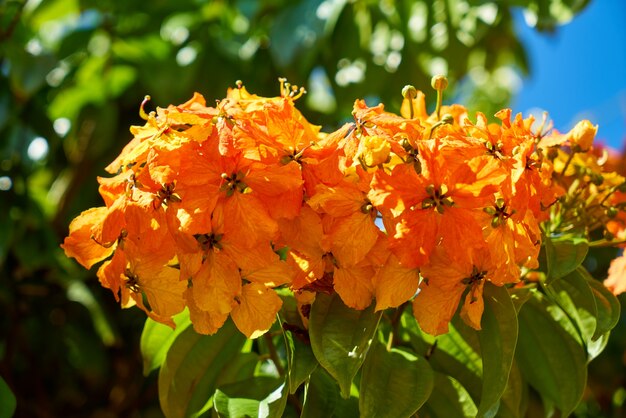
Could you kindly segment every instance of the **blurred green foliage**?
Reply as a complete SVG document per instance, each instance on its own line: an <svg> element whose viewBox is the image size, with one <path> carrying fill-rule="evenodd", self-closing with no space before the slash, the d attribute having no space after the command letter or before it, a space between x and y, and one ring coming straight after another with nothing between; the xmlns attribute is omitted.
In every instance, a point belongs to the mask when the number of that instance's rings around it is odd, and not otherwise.
<svg viewBox="0 0 626 418"><path fill-rule="evenodd" d="M138 107L144 95L151 94L154 106L182 102L199 90L209 101L220 97L240 78L253 93L277 95L279 75L307 88L309 93L299 106L309 119L332 129L349 116L354 99L364 97L373 104L380 101L397 111L402 87L409 82L425 89L434 73L446 73L457 96L449 96L488 114L507 104L528 68L524 48L515 35L512 14L515 7L523 7L528 20L541 30L553 30L587 5L587 0L507 0L496 2L481 0L299 0L190 0L141 2L137 0L1 0L0 5L0 313L0 374L17 398L17 417L79 417L160 416L155 379L142 377L139 338L145 317L137 310L121 311L108 291L100 287L93 271L86 272L64 256L59 247L71 219L83 210L99 205L96 178L130 138L129 125L139 124ZM600 380L589 383L601 387L602 396L626 397L625 391L612 395L616 387L624 385L599 358ZM590 409L615 410L615 398L584 404ZM595 271L605 274L607 259L596 263Z"/></svg>

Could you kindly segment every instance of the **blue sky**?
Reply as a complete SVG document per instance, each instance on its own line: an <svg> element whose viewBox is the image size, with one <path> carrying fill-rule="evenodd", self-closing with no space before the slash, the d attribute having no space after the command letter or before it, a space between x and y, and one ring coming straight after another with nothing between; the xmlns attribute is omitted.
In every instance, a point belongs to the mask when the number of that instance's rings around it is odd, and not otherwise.
<svg viewBox="0 0 626 418"><path fill-rule="evenodd" d="M526 113L539 109L548 111L556 129L567 131L579 120L585 118L599 125L598 139L617 149L623 149L626 141L626 0L592 0L586 8L569 23L560 27L553 33L540 33L526 25L522 12L516 14L516 29L528 52L530 63L531 75L523 79L523 85L512 104L513 111Z"/></svg>

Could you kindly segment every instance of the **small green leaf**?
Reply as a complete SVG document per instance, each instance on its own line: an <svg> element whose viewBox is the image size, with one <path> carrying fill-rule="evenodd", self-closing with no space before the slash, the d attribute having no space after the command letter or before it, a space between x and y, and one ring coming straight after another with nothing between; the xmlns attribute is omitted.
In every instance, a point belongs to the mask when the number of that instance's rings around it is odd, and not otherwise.
<svg viewBox="0 0 626 418"><path fill-rule="evenodd" d="M16 399L13 393L2 377L0 377L0 418L11 418L15 412L16 406Z"/></svg>
<svg viewBox="0 0 626 418"><path fill-rule="evenodd" d="M588 251L588 241L583 238L568 235L561 237L546 237L544 243L546 255L547 269L547 277L546 284L550 284L554 280L561 278L574 271L584 260Z"/></svg>
<svg viewBox="0 0 626 418"><path fill-rule="evenodd" d="M427 360L406 351L394 348L389 351L379 342L375 342L367 356L361 373L359 408L361 417L388 417L392 418L412 416L427 400L433 390L433 372Z"/></svg>
<svg viewBox="0 0 626 418"><path fill-rule="evenodd" d="M491 416L495 415L490 411L497 411L499 401L506 388L515 353L518 335L518 325L516 311L506 288L492 285L488 283L484 288L484 295L485 309L482 319L482 330L478 332L483 363L483 379L481 397L477 416Z"/></svg>
<svg viewBox="0 0 626 418"><path fill-rule="evenodd" d="M579 403L586 385L587 375L587 356L581 341L577 338L577 333L573 326L566 325L569 320L560 308L556 305L549 303L536 291L534 297L527 302L519 312L519 335L516 359L524 377L542 396L551 401L562 411L562 416L568 416Z"/></svg>
<svg viewBox="0 0 626 418"><path fill-rule="evenodd" d="M145 323L140 342L140 346L143 358L143 372L146 376L152 371L160 367L164 360L171 345L181 333L191 325L188 311L186 310L173 317L177 329L173 329L166 325L157 322L148 318Z"/></svg>
<svg viewBox="0 0 626 418"><path fill-rule="evenodd" d="M456 380L450 376L435 372L434 375L434 389L428 400L419 412L419 418L449 418L453 417L466 418L475 418L477 415L477 408L467 390Z"/></svg>
<svg viewBox="0 0 626 418"><path fill-rule="evenodd" d="M358 400L354 397L347 399L342 399L339 395L338 386L335 380L322 368L317 368L311 375L309 382L306 387L305 396L301 418L329 418L333 417L342 418L359 418Z"/></svg>
<svg viewBox="0 0 626 418"><path fill-rule="evenodd" d="M248 417L269 418L277 418L281 417L285 407L287 396L287 385L282 379L266 376L258 376L253 378L227 385L219 388L215 391L214 400L214 409L219 417L230 418Z"/></svg>
<svg viewBox="0 0 626 418"><path fill-rule="evenodd" d="M313 352L318 361L337 381L341 389L341 395L345 398L349 398L351 382L364 361L381 316L381 312L374 312L374 304L364 310L359 311L346 307L337 294L329 295L319 293L312 306L309 321L309 333Z"/></svg>
<svg viewBox="0 0 626 418"><path fill-rule="evenodd" d="M169 418L185 417L206 409L215 390L219 378L239 354L246 341L245 337L237 330L233 323L229 319L215 335L210 336L197 334L192 327L188 327L177 336L167 352L159 374L159 398L164 415Z"/></svg>

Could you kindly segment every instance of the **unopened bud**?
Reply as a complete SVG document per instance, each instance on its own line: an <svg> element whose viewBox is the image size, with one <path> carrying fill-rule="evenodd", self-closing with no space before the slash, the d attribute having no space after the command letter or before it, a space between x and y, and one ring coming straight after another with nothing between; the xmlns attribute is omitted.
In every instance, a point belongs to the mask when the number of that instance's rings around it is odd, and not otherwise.
<svg viewBox="0 0 626 418"><path fill-rule="evenodd" d="M610 219L611 219L615 218L618 214L619 210L615 207L610 207L606 209L606 216Z"/></svg>
<svg viewBox="0 0 626 418"><path fill-rule="evenodd" d="M446 77L442 75L434 75L431 80L431 84L432 88L438 91L442 91L446 89L448 85L448 81Z"/></svg>
<svg viewBox="0 0 626 418"><path fill-rule="evenodd" d="M604 180L604 177L601 175L597 173L593 173L590 180L592 184L598 186L602 184Z"/></svg>
<svg viewBox="0 0 626 418"><path fill-rule="evenodd" d="M568 139L572 145L572 149L575 149L581 152L586 152L591 146L595 137L598 127L592 125L590 121L584 120L577 123L575 127L567 134Z"/></svg>
<svg viewBox="0 0 626 418"><path fill-rule="evenodd" d="M402 94L403 98L411 100L417 97L417 91L415 87L411 85L406 85L402 90Z"/></svg>

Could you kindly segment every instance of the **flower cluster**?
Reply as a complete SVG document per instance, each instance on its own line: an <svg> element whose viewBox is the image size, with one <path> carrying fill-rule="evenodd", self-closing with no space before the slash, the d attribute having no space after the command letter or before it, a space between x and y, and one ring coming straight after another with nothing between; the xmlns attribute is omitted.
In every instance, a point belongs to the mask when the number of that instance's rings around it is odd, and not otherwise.
<svg viewBox="0 0 626 418"><path fill-rule="evenodd" d="M318 292L337 292L347 306L363 310L375 300L377 311L412 301L414 314L424 332L443 334L462 299L461 317L471 326L479 330L483 307L482 290L487 281L499 286L519 282L526 271L536 268L542 237L541 222L554 220L555 206L567 211L566 187L579 191L576 181L600 199L587 205L618 207L610 239L624 232L623 179L603 177L603 189L591 169L598 160L590 149L595 131L586 124L567 134L544 135L543 126L533 131L533 118L512 117L509 109L495 114L501 123L491 125L480 112L472 123L464 106L438 106L433 114L427 113L423 94L408 85L400 115L388 113L381 104L371 108L358 99L354 106L354 120L328 135L307 121L293 104L304 91L281 80L281 96L267 99L248 93L241 83L213 108L198 94L182 105L158 109L148 115L141 109L146 125L132 128L133 139L106 169L114 177L98 179L105 206L89 209L74 220L62 248L87 269L104 260L97 273L102 285L111 289L124 308L136 304L155 320L173 326L172 316L188 307L195 330L207 334L215 333L230 316L241 332L252 339L269 330L282 303L275 289L288 288L296 294L306 324L307 308ZM440 98L446 79L437 79L433 84Z"/></svg>

